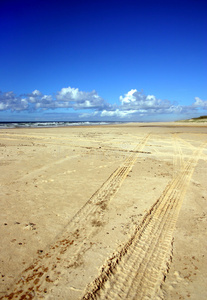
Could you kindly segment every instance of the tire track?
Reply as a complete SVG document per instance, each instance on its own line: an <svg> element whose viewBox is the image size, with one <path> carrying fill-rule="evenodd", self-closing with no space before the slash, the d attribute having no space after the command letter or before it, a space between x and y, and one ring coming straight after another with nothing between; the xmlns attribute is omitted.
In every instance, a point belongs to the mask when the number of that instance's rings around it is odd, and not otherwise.
<svg viewBox="0 0 207 300"><path fill-rule="evenodd" d="M116 169L101 187L94 194L76 214L64 228L62 232L55 238L55 242L44 250L44 254L39 255L37 259L33 261L33 264L23 271L10 289L10 293L3 296L0 299L30 299L42 297L46 293L49 286L54 285L54 281L57 281L59 277L61 266L66 265L68 269L76 264L80 255L86 252L90 246L85 241L92 235L98 233L98 227L93 227L94 216L98 214L99 215L98 219L100 224L105 221L105 212L107 208L107 205L118 190L120 186L132 168L137 159L139 153L145 146L150 134L147 134L140 142L129 156L120 167Z"/></svg>
<svg viewBox="0 0 207 300"><path fill-rule="evenodd" d="M183 159L183 155L181 147L179 143L178 144L178 139L177 134L173 134L173 144L174 148L173 165L174 167L173 174L174 172L173 176L175 177L177 173L178 173L180 169L182 169L184 163Z"/></svg>
<svg viewBox="0 0 207 300"><path fill-rule="evenodd" d="M182 138L179 136L177 136L177 137L183 145L186 145L184 146L192 150L193 151L195 151L196 147L197 146L191 145L193 144L189 141L196 142L193 140L186 140Z"/></svg>
<svg viewBox="0 0 207 300"><path fill-rule="evenodd" d="M204 146L193 153L192 157L185 164L177 176L169 183L161 196L156 202L145 216L141 224L136 229L134 234L123 248L106 262L99 277L93 282L89 286L82 300L97 299L155 299L159 291L161 283L165 278L172 254L171 251L172 237L174 229L186 190L200 155Z"/></svg>

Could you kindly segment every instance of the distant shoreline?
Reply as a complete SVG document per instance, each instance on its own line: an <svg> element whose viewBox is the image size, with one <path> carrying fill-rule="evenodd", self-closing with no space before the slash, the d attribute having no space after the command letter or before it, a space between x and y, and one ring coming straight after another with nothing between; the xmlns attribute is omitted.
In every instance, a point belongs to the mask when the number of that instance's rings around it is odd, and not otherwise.
<svg viewBox="0 0 207 300"><path fill-rule="evenodd" d="M15 129L48 129L69 128L73 128L78 127L76 128L103 127L141 127L164 127L168 128L183 127L207 127L207 121L199 121L181 120L183 121L161 122L106 122L0 122L0 130Z"/></svg>
<svg viewBox="0 0 207 300"><path fill-rule="evenodd" d="M8 121L10 122L0 122L0 129L17 128L56 128L61 127L80 126L88 126L101 125L116 124L123 123L123 122L95 121L22 121L14 122Z"/></svg>

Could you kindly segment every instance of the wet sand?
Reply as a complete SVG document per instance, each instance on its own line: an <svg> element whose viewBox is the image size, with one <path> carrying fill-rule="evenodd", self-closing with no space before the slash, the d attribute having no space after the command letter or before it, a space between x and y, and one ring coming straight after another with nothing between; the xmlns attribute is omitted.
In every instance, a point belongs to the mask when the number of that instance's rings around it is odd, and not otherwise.
<svg viewBox="0 0 207 300"><path fill-rule="evenodd" d="M135 123L131 124L56 128L0 129L0 180L1 190L0 213L0 254L0 299L146 299L207 299L206 283L207 245L206 233L207 221L207 189L206 185L207 155L207 124L169 123Z"/></svg>

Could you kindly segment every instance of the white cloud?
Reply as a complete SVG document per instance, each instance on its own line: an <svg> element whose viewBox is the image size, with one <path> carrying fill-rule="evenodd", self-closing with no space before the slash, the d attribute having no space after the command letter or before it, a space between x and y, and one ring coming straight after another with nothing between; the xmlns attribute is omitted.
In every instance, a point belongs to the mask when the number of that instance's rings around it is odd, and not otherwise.
<svg viewBox="0 0 207 300"><path fill-rule="evenodd" d="M58 99L56 100L69 101L77 101L79 98L79 100L84 97L83 96L84 93L78 90L80 89L76 88L73 88L70 87L66 88L62 88L60 92L58 92L56 98Z"/></svg>
<svg viewBox="0 0 207 300"><path fill-rule="evenodd" d="M100 111L110 106L110 105L105 102L104 99L99 96L95 90L91 92L79 91L79 88L73 88L70 87L66 88L62 88L61 91L57 92L56 96L52 98L52 95L43 95L39 90L35 90L31 93L24 95L24 98L17 96L12 92L0 93L0 110L6 110L19 111L27 109L31 111L43 109L43 110L50 109L67 108L71 108L75 110L86 109L91 109Z"/></svg>
<svg viewBox="0 0 207 300"><path fill-rule="evenodd" d="M35 108L55 108L55 102L52 97L51 95L44 95L40 97L38 97L35 99L36 105L35 103Z"/></svg>
<svg viewBox="0 0 207 300"><path fill-rule="evenodd" d="M94 112L87 113L83 113L79 115L79 118L87 118L96 116L100 113L98 111L94 111Z"/></svg>
<svg viewBox="0 0 207 300"><path fill-rule="evenodd" d="M103 110L101 113L101 117L106 117L104 116L111 117L119 117L121 118L128 117L132 114L137 112L136 110L132 110L126 111L118 109L117 109L113 111L110 110L106 111L108 110Z"/></svg>
<svg viewBox="0 0 207 300"><path fill-rule="evenodd" d="M119 98L122 104L134 102L136 101L135 93L136 95L137 91L136 89L132 89L124 96L125 97L121 96Z"/></svg>
<svg viewBox="0 0 207 300"><path fill-rule="evenodd" d="M195 97L195 101L193 105L193 106L202 108L207 109L207 100L201 100L199 97Z"/></svg>
<svg viewBox="0 0 207 300"><path fill-rule="evenodd" d="M0 105L0 110L5 110L7 106L5 106L7 105L1 102Z"/></svg>
<svg viewBox="0 0 207 300"><path fill-rule="evenodd" d="M154 95L144 95L143 93L139 92L135 89L131 89L131 90L127 92L124 96L120 96L119 99L121 103L120 105L113 108L111 107L102 111L101 117L107 117L128 118L133 115L138 117L142 116L146 116L169 115L177 115L186 114L186 115L198 113L200 109L207 109L207 101L202 100L195 96L195 101L192 105L188 105L184 106L174 104L168 100L157 99Z"/></svg>
<svg viewBox="0 0 207 300"><path fill-rule="evenodd" d="M35 96L41 96L42 94L39 90L35 90L31 93Z"/></svg>
<svg viewBox="0 0 207 300"><path fill-rule="evenodd" d="M147 96L140 92L139 92L135 89L131 89L130 91L123 96L120 96L119 100L120 99L122 107L130 109L134 109L138 110L143 109L147 109L152 108L150 109L157 108L169 108L172 104L167 100L162 100L158 99L153 95L147 95Z"/></svg>
<svg viewBox="0 0 207 300"><path fill-rule="evenodd" d="M68 88L63 88L54 95L44 95L37 89L30 93L22 96L15 95L12 91L4 93L0 92L0 111L4 111L8 110L13 111L44 111L60 109L72 109L76 111L81 110L87 110L87 113L78 114L80 118L100 117L113 119L128 119L131 117L147 116L168 115L179 115L183 114L188 115L196 114L207 109L207 101L203 100L198 97L195 97L195 101L190 105L180 105L174 104L168 100L157 99L154 95L145 95L141 92L139 92L135 89L132 89L124 95L119 97L120 103L119 105L115 104L111 105L98 95L98 93L94 90L90 92L81 91L77 88L67 87Z"/></svg>
<svg viewBox="0 0 207 300"><path fill-rule="evenodd" d="M78 88L73 88L69 87L67 88L62 88L57 94L56 99L61 102L62 101L70 103L70 105L69 106L74 108L75 109L86 109L90 108L99 109L103 109L107 105L104 100L104 99L99 96L95 90L91 91L93 92L87 92L81 91L80 92Z"/></svg>
<svg viewBox="0 0 207 300"><path fill-rule="evenodd" d="M182 111L182 107L178 105L178 106L173 105L170 101L166 100L157 99L154 95L147 95L147 96L140 92L139 92L135 89L131 89L131 90L127 92L124 96L120 96L119 99L121 103L119 106L114 107L114 109L110 108L102 111L101 116L104 117L106 116L123 118L130 117L135 114L139 116L159 114L178 112Z"/></svg>
<svg viewBox="0 0 207 300"><path fill-rule="evenodd" d="M0 110L6 110L17 111L26 110L28 107L28 103L26 99L25 98L17 97L13 92L9 92L3 93L0 92Z"/></svg>

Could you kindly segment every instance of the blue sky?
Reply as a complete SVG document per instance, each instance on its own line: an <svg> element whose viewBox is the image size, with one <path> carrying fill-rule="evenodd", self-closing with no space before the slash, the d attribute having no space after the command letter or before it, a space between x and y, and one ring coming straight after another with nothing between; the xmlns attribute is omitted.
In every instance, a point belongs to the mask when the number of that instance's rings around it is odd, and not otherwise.
<svg viewBox="0 0 207 300"><path fill-rule="evenodd" d="M105 0L76 1L5 0L0 0L0 121L53 120L94 120L155 121L175 120L200 116L207 113L207 2L199 0L140 1L129 0L125 1Z"/></svg>

